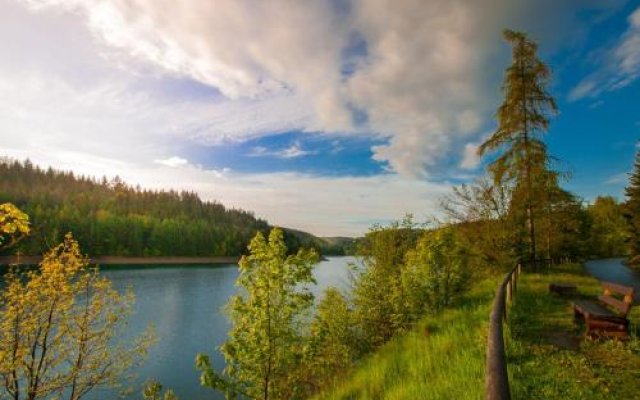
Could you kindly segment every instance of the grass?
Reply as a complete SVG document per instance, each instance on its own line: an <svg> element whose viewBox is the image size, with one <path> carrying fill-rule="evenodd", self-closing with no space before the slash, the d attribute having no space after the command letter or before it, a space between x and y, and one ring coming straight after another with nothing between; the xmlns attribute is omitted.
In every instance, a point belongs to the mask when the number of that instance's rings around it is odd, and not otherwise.
<svg viewBox="0 0 640 400"><path fill-rule="evenodd" d="M548 293L549 282L571 282L577 285L581 295L596 296L602 291L598 281L584 274L581 265L566 265L558 267L548 274L523 274L519 284L516 301L510 309L506 333L509 374L513 399L640 399L640 342L635 332L640 324L640 306L635 306L630 315L633 337L625 343L613 340L597 341L583 339L581 327L574 325L572 309L568 300ZM491 304L498 280L484 280L476 285L471 292L451 308L438 315L425 317L413 330L397 337L374 354L361 361L347 377L317 396L317 400L359 399L483 399L486 334Z"/></svg>
<svg viewBox="0 0 640 400"><path fill-rule="evenodd" d="M514 399L640 399L640 344L635 332L640 321L640 306L634 307L630 315L632 323L632 338L625 343L613 340L590 340L582 338L583 327L576 326L573 322L573 312L569 300L548 293L548 285L552 282L571 282L576 284L581 295L594 297L602 291L599 281L582 272L582 266L573 264L556 267L553 272L546 274L523 274L515 303L509 315L507 349L511 388Z"/></svg>
<svg viewBox="0 0 640 400"><path fill-rule="evenodd" d="M473 290L453 307L437 315L424 318L413 330L397 337L374 354L362 360L351 375L319 395L317 399L476 399L483 398L484 364L487 325L491 304L498 280L486 280L476 285Z"/></svg>

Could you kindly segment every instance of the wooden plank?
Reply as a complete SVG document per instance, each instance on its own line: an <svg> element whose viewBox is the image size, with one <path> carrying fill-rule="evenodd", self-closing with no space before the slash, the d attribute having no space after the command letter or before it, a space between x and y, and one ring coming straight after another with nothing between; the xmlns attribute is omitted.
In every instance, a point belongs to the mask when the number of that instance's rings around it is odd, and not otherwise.
<svg viewBox="0 0 640 400"><path fill-rule="evenodd" d="M590 301L577 301L573 303L575 311L585 315L595 316L601 318L610 318L619 317L619 316L600 304Z"/></svg>
<svg viewBox="0 0 640 400"><path fill-rule="evenodd" d="M627 296L633 296L634 294L634 288L610 282L604 281L603 280L602 285L605 290L609 290Z"/></svg>
<svg viewBox="0 0 640 400"><path fill-rule="evenodd" d="M619 300L613 297L605 295L602 295L597 298L602 302L606 304L615 309L621 314L619 315L626 317L631 307L631 304Z"/></svg>
<svg viewBox="0 0 640 400"><path fill-rule="evenodd" d="M623 330L626 330L628 326L628 320L624 319L620 319L616 321L606 320L593 319L589 318L586 322L590 329L596 328L597 329Z"/></svg>

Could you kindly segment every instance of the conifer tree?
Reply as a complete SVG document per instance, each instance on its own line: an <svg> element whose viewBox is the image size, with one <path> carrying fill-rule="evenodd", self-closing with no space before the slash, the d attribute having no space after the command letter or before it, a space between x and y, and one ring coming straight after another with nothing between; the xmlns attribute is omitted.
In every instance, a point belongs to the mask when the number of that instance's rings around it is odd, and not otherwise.
<svg viewBox="0 0 640 400"><path fill-rule="evenodd" d="M503 86L504 100L497 112L498 128L479 148L480 155L499 150L503 153L489 166L495 182L506 180L514 180L517 191L522 192L521 200L525 206L530 258L536 258L536 240L534 210L534 188L536 176L545 170L548 158L545 145L540 135L548 130L549 114L556 112L556 103L547 90L551 74L549 67L537 57L537 44L523 33L505 29L504 38L512 45L512 63L506 70Z"/></svg>
<svg viewBox="0 0 640 400"><path fill-rule="evenodd" d="M625 190L625 194L627 198L625 206L625 217L628 223L628 248L630 260L634 265L640 263L640 152L637 152L633 171L629 178L629 183Z"/></svg>

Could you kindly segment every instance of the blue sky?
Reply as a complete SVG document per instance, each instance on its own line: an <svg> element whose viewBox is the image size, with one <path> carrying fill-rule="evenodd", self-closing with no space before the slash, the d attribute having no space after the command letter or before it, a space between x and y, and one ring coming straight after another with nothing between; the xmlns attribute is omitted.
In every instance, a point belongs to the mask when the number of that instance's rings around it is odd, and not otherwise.
<svg viewBox="0 0 640 400"><path fill-rule="evenodd" d="M195 190L204 198L249 210L275 224L306 230L321 235L360 235L372 224L400 218L408 211L423 221L438 213L438 201L455 184L467 182L482 174L484 162L475 156L475 147L495 129L494 112L500 101L500 84L511 53L501 37L503 27L527 31L540 45L540 55L554 70L550 89L560 108L545 139L560 168L572 174L565 186L588 201L600 193L621 197L640 137L640 1L625 0L510 1L506 0L338 0L318 2L233 0L200 1L138 0L0 0L0 131L3 155L92 175L120 176L131 183L147 187Z"/></svg>

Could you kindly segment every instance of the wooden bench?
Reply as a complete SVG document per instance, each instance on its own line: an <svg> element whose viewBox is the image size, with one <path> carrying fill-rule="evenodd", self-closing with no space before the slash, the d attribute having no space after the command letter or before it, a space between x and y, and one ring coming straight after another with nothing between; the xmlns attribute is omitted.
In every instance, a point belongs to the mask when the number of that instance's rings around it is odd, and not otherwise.
<svg viewBox="0 0 640 400"><path fill-rule="evenodd" d="M603 290L603 294L599 296L597 302L591 301L576 301L573 303L574 313L576 320L584 320L586 327L585 336L608 336L622 338L628 337L629 320L626 318L633 304L634 288L609 282L602 282Z"/></svg>

